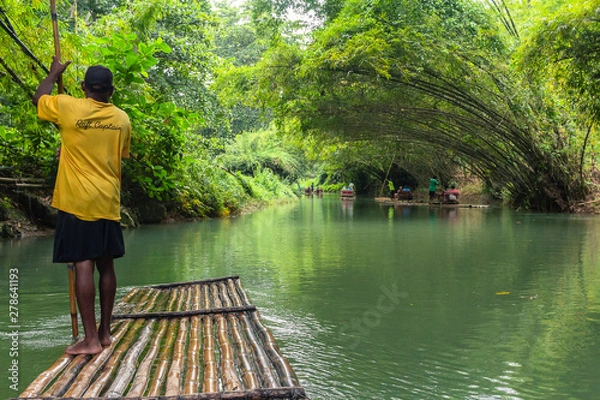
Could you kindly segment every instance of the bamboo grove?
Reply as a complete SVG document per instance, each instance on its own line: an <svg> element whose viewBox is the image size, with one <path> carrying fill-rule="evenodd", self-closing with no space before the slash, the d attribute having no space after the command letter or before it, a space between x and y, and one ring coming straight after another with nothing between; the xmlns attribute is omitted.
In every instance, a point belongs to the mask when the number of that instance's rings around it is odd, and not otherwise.
<svg viewBox="0 0 600 400"><path fill-rule="evenodd" d="M595 137L597 120L599 65L596 49L599 29L600 1L561 2L473 1L349 1L331 13L323 12L323 26L312 34L305 47L273 34L277 43L253 73L234 71L223 79L224 86L234 81L241 88L253 83L257 98L267 99L282 120L297 120L303 132L324 139L379 143L381 151L416 154L422 160L410 174L450 175L463 168L482 179L493 191L510 199L516 207L544 210L572 211L591 194L599 141ZM428 167L434 158L452 160L450 172ZM287 2L279 0L271 10L275 14ZM263 9L271 2L261 2Z"/></svg>

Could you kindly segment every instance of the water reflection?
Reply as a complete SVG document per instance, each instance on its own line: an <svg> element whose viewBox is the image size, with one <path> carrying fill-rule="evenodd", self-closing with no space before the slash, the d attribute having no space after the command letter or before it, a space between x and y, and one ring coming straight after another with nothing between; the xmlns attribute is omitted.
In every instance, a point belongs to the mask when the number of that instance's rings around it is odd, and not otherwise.
<svg viewBox="0 0 600 400"><path fill-rule="evenodd" d="M342 215L349 218L352 218L353 214L353 212L354 200L342 199L341 201L341 205Z"/></svg>

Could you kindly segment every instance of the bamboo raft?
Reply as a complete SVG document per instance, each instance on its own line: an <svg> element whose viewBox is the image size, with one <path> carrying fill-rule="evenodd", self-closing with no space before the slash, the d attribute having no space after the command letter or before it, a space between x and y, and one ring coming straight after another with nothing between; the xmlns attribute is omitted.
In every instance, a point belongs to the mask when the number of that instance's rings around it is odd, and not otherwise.
<svg viewBox="0 0 600 400"><path fill-rule="evenodd" d="M376 202L383 205L391 205L414 206L425 206L447 208L490 208L490 204L477 204L455 203L442 203L438 201L429 203L430 202L416 201L410 201L386 198L379 197L374 199Z"/></svg>
<svg viewBox="0 0 600 400"><path fill-rule="evenodd" d="M38 376L19 397L19 399L55 399L142 398L167 400L174 399L307 399L306 395L289 364L280 352L271 333L262 322L256 307L252 305L237 276L214 279L134 288L122 300L116 308L111 329L114 340L111 346L96 355L63 355L49 368Z"/></svg>
<svg viewBox="0 0 600 400"><path fill-rule="evenodd" d="M354 190L342 189L341 192L341 199L344 200L353 200L355 197L355 192Z"/></svg>

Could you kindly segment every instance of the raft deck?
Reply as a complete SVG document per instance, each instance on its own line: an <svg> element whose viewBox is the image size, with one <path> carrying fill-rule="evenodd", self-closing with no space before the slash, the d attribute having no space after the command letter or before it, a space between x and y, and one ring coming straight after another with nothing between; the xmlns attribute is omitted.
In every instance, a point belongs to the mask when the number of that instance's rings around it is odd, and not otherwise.
<svg viewBox="0 0 600 400"><path fill-rule="evenodd" d="M376 197L375 201L380 204L387 205L417 206L426 206L448 208L490 208L490 204L479 204L457 203L445 203L437 201L433 202L419 201L411 201L386 198Z"/></svg>
<svg viewBox="0 0 600 400"><path fill-rule="evenodd" d="M343 190L345 189L341 190L341 199L343 200L348 199L353 200L356 196L355 191L353 190Z"/></svg>
<svg viewBox="0 0 600 400"><path fill-rule="evenodd" d="M79 399L122 398L201 399L307 399L306 395L288 362L281 354L272 335L262 322L256 307L252 305L237 276L216 279L133 288L116 307L111 329L114 339L113 344L98 354L73 356L65 354L31 383L19 398L38 399L75 398Z"/></svg>

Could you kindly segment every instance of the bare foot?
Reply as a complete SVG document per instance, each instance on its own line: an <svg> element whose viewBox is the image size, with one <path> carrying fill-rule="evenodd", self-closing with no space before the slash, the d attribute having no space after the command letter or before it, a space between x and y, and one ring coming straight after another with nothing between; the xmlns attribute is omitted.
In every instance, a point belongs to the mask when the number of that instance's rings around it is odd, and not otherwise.
<svg viewBox="0 0 600 400"><path fill-rule="evenodd" d="M102 347L108 347L112 344L114 339L109 335L108 337L104 337L100 335L99 336L99 340Z"/></svg>
<svg viewBox="0 0 600 400"><path fill-rule="evenodd" d="M98 328L98 335L99 341L102 347L108 347L112 344L113 340L111 336L110 329L105 329L101 324Z"/></svg>
<svg viewBox="0 0 600 400"><path fill-rule="evenodd" d="M102 345L98 342L92 343L91 344L83 340L72 345L66 348L65 353L73 355L86 354L91 354L91 355L100 353L103 349Z"/></svg>

